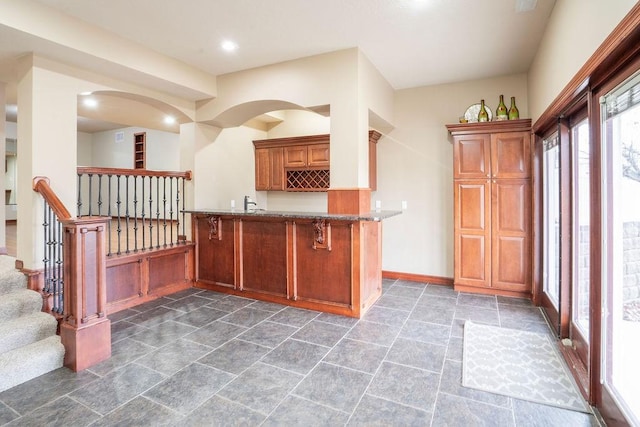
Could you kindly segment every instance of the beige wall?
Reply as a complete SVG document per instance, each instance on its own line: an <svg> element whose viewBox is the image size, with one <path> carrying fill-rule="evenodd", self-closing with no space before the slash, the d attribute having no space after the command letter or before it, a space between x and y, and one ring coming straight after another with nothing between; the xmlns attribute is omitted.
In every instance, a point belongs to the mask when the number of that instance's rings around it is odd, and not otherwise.
<svg viewBox="0 0 640 427"><path fill-rule="evenodd" d="M615 0L611 1L595 0L557 0L536 55L529 71L529 85L531 117L535 120L539 117L586 62L605 39L637 2L633 0Z"/></svg>
<svg viewBox="0 0 640 427"><path fill-rule="evenodd" d="M93 134L82 132L77 132L77 166L93 166L93 161L92 157L93 155L93 147L92 140Z"/></svg>
<svg viewBox="0 0 640 427"><path fill-rule="evenodd" d="M236 208L242 209L243 196L248 195L255 199L256 197L254 175L254 160L252 140L266 138L266 132L247 127L237 127L235 128L222 129L215 139L211 142L197 150L195 160L195 208L205 208L230 209L230 200L235 200Z"/></svg>
<svg viewBox="0 0 640 427"><path fill-rule="evenodd" d="M217 130L203 139L203 144L197 148L195 159L195 196L194 207L201 208L230 209L230 200L235 200L237 210L243 208L243 196L247 195L257 202L259 208L274 210L313 211L327 211L327 193L290 193L278 191L255 191L255 164L253 140L329 133L331 118L311 112L300 110L287 110L272 113L282 121L264 126L264 130L245 126Z"/></svg>
<svg viewBox="0 0 640 427"><path fill-rule="evenodd" d="M482 98L495 111L500 93L508 98L515 95L521 118L528 118L526 74L513 75L453 84L415 88L397 91L395 97L395 129L381 138L378 144L378 189L371 198L382 201L382 209L400 210L402 201L407 201L407 208L402 215L386 220L383 226L383 270L453 278L453 200L452 147L445 124L456 123L470 105L479 102Z"/></svg>
<svg viewBox="0 0 640 427"><path fill-rule="evenodd" d="M94 133L91 137L91 161L90 166L100 167L133 168L133 146L134 134L140 132L146 132L146 168L150 170L161 170L178 171L180 167L180 156L179 135L172 133L155 130L131 127L114 130ZM124 138L123 142L116 142L116 132L124 132Z"/></svg>

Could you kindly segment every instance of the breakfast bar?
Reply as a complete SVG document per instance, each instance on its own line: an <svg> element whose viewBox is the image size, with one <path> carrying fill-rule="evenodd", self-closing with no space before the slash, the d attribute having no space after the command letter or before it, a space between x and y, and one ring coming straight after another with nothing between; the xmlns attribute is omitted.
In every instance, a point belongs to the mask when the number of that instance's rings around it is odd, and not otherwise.
<svg viewBox="0 0 640 427"><path fill-rule="evenodd" d="M382 289L381 248L382 220L400 214L400 211L379 211L362 214L333 214L313 212L285 212L281 211L196 209L184 211L192 215L192 236L196 243L195 287L310 309L360 318L379 297Z"/></svg>

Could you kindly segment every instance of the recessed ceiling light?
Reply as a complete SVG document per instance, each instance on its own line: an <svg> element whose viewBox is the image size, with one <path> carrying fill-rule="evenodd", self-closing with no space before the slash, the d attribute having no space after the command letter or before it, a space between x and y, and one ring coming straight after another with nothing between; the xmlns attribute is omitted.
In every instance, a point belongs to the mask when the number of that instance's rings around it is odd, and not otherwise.
<svg viewBox="0 0 640 427"><path fill-rule="evenodd" d="M98 103L94 98L88 98L83 100L83 103L86 107L93 108L97 107Z"/></svg>
<svg viewBox="0 0 640 427"><path fill-rule="evenodd" d="M94 92L88 91L84 91L86 92L82 92L78 95L84 96L87 96L92 94Z"/></svg>
<svg viewBox="0 0 640 427"><path fill-rule="evenodd" d="M165 116L164 119L164 123L170 125L174 124L176 121L176 119L174 117L170 116Z"/></svg>
<svg viewBox="0 0 640 427"><path fill-rule="evenodd" d="M221 48L227 52L232 52L236 51L238 48L238 44L230 40L223 40L221 44Z"/></svg>

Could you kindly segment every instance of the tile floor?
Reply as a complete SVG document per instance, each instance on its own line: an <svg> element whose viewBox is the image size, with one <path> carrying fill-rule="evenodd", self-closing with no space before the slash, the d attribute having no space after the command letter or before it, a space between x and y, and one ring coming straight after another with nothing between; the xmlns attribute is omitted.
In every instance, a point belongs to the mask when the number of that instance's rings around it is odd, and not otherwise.
<svg viewBox="0 0 640 427"><path fill-rule="evenodd" d="M0 425L19 426L161 426L252 425L276 426L349 425L448 426L598 426L595 416L541 405L461 387L463 323L467 319L504 327L549 332L539 310L524 300L456 293L448 287L385 279L383 295L361 321L206 291L191 289L110 316L112 323L112 358L79 374L63 368L0 393Z"/></svg>

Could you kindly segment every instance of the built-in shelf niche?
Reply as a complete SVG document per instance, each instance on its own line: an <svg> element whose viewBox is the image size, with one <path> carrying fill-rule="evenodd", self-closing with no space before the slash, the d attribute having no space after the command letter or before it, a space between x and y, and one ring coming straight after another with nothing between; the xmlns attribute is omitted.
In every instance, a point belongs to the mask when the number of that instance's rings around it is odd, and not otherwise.
<svg viewBox="0 0 640 427"><path fill-rule="evenodd" d="M134 133L134 169L146 169L146 132Z"/></svg>

